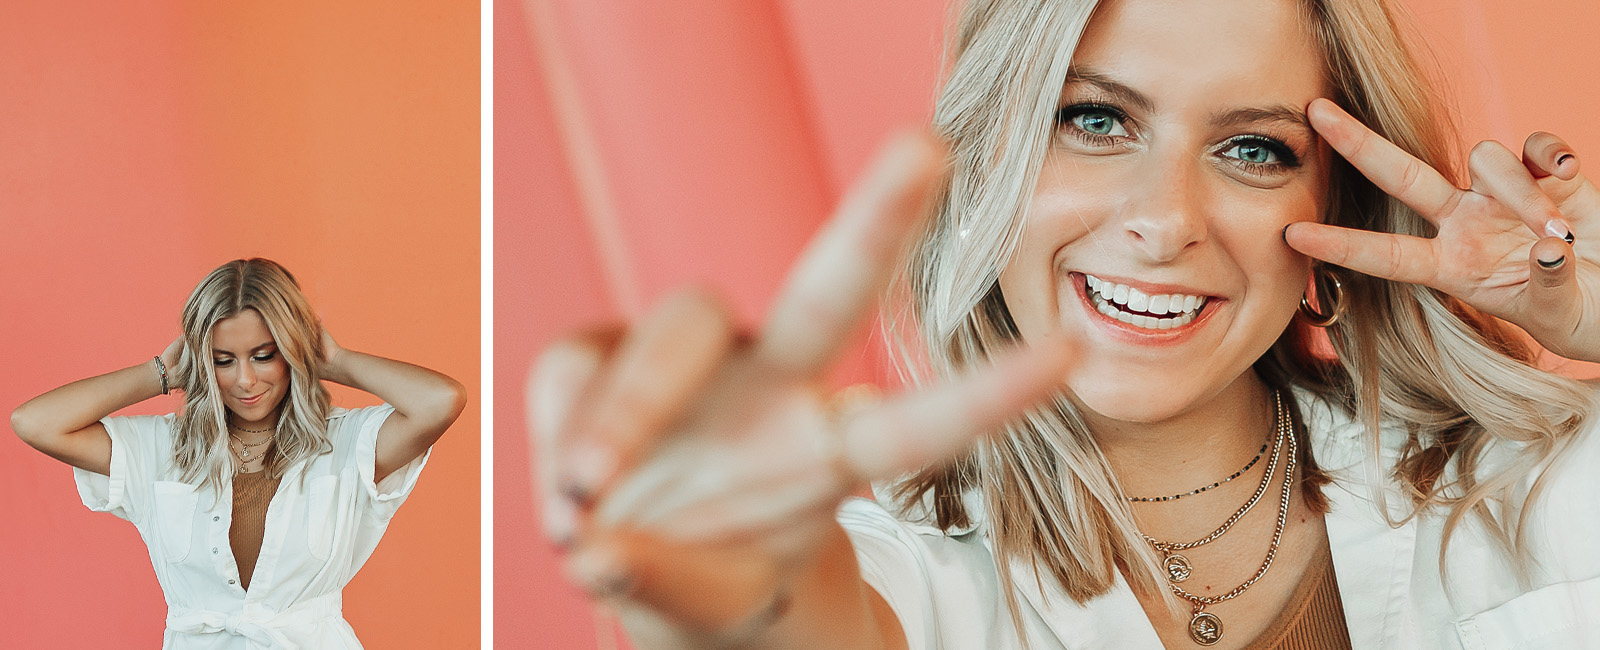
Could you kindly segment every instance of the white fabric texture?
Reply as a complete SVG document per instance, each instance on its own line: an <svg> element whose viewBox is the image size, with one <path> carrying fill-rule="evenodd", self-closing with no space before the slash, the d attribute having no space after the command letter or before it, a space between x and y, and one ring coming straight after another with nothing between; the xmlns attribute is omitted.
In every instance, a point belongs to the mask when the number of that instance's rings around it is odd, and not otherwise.
<svg viewBox="0 0 1600 650"><path fill-rule="evenodd" d="M1318 462L1336 481L1324 489L1332 508L1325 521L1353 650L1424 649L1455 650L1600 649L1600 496L1600 436L1592 423L1552 466L1541 499L1530 514L1527 536L1537 562L1529 583L1521 586L1503 555L1473 518L1464 519L1449 547L1449 591L1438 574L1444 513L1428 513L1396 528L1386 522L1373 496L1374 488L1390 490L1390 508L1398 517L1409 503L1388 481L1367 478L1386 475L1404 439L1399 431L1387 429L1382 434L1383 470L1364 461L1369 443L1359 424L1304 391L1296 392ZM875 501L856 498L842 506L837 516L854 544L863 577L895 610L912 650L1022 649L1000 590L996 563L981 526L946 533L929 524L899 520ZM1008 567L1017 586L1025 631L1032 650L1162 649L1154 629L1125 581L1085 605L1077 605L1047 574L1040 585L1027 565Z"/></svg>
<svg viewBox="0 0 1600 650"><path fill-rule="evenodd" d="M113 442L110 476L74 469L80 497L91 510L108 512L133 523L144 538L169 609L163 650L348 650L362 647L341 612L340 592L374 551L392 516L411 492L430 452L423 454L378 483L373 481L377 432L394 408L384 405L351 410L335 409L327 421L332 450L288 469L267 511L262 547L248 592L243 588L229 542L233 485L226 481L219 499L208 491L180 481L172 460L174 415L115 417L102 420Z"/></svg>

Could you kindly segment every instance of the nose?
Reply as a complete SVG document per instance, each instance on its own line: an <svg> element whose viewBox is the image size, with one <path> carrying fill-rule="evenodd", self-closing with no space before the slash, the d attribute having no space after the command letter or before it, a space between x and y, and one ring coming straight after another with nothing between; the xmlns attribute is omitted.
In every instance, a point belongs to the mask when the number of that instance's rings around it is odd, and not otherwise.
<svg viewBox="0 0 1600 650"><path fill-rule="evenodd" d="M237 386L247 390L255 384L257 380L257 375L255 370L250 363L236 363L240 368L237 377Z"/></svg>
<svg viewBox="0 0 1600 650"><path fill-rule="evenodd" d="M1136 248L1144 253L1151 262L1161 263L1173 261L1186 250L1204 241L1207 236L1205 205L1199 174L1200 161L1180 151L1169 154L1151 156L1146 172L1132 191L1126 207L1125 232Z"/></svg>

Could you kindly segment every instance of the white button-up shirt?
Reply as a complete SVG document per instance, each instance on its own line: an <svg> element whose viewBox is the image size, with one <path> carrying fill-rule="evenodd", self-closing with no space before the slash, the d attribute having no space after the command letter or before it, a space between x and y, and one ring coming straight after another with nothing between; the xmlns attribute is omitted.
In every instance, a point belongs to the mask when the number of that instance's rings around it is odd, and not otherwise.
<svg viewBox="0 0 1600 650"><path fill-rule="evenodd" d="M163 650L348 650L362 647L341 612L341 591L372 553L395 512L411 491L427 459L426 453L377 483L373 480L377 431L394 408L384 405L353 410L335 409L327 421L332 451L288 469L267 509L262 545L249 589L243 589L229 541L232 506L232 482L225 482L220 496L179 480L172 458L174 416L115 417L102 420L112 440L110 476L74 470L81 499L91 510L109 512L134 524L145 541L168 606Z"/></svg>
<svg viewBox="0 0 1600 650"><path fill-rule="evenodd" d="M1324 518L1353 650L1400 649L1498 650L1503 649L1600 649L1600 434L1593 423L1559 457L1528 520L1527 539L1537 562L1528 583L1520 584L1504 555L1473 517L1464 518L1450 541L1448 591L1440 579L1439 562L1444 512L1427 513L1396 527L1387 522L1373 497L1374 484L1389 489L1387 502L1398 521L1411 502L1387 481L1367 478L1384 475L1397 457L1403 433L1387 429L1382 436L1383 469L1366 467L1367 439L1361 425L1306 392L1297 392L1318 464L1335 479L1324 491L1333 509ZM900 521L875 502L853 498L839 510L839 519L853 540L863 576L895 610L912 650L1022 649L1000 590L996 562L981 527L945 533L930 525ZM1163 646L1131 590L1119 575L1111 591L1079 606L1046 573L1039 582L1026 562L1008 567L1017 589L1025 633L1033 650L1159 649ZM1507 450L1487 462L1504 462Z"/></svg>

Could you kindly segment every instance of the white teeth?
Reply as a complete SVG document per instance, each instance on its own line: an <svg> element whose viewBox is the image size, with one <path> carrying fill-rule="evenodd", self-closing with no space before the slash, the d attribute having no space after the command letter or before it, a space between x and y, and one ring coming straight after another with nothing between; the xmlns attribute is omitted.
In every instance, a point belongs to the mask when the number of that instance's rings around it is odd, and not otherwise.
<svg viewBox="0 0 1600 650"><path fill-rule="evenodd" d="M1152 314L1164 314L1168 313L1169 295L1158 295L1150 298L1147 309L1142 310Z"/></svg>
<svg viewBox="0 0 1600 650"><path fill-rule="evenodd" d="M1163 330L1186 325L1196 317L1200 308L1206 304L1206 297L1182 294L1166 294L1150 296L1135 288L1107 281L1085 274L1091 300L1099 312L1118 320L1144 329ZM1128 312L1144 312L1138 314Z"/></svg>
<svg viewBox="0 0 1600 650"><path fill-rule="evenodd" d="M1143 293L1135 289L1130 288L1128 294L1128 299L1126 305L1130 310L1143 312L1147 310L1148 306L1148 297Z"/></svg>

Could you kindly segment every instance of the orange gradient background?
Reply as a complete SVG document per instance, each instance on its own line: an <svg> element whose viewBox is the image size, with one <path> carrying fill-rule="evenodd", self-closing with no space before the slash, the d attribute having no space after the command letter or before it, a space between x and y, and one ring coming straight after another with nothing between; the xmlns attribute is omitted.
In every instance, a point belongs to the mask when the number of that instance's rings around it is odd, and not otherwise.
<svg viewBox="0 0 1600 650"><path fill-rule="evenodd" d="M540 534L530 490L530 467L522 390L536 350L577 326L638 313L671 288L693 282L719 288L745 319L756 321L806 239L893 127L926 122L938 74L946 3L942 0L695 0L664 6L615 0L529 0L496 6L496 503L496 640L499 648L610 648L619 642L562 576L558 556ZM1457 106L1464 144L1492 137L1517 148L1535 128L1566 136L1594 174L1600 163L1600 85L1593 74L1600 69L1600 7L1578 0L1539 3L1538 9L1486 0L1403 0ZM849 360L870 362L875 353L864 351Z"/></svg>
<svg viewBox="0 0 1600 650"><path fill-rule="evenodd" d="M0 344L0 412L62 383L146 361L174 339L182 301L205 273L228 259L252 256L276 258L293 272L341 345L434 368L467 384L468 410L437 445L421 480L370 561L345 591L344 613L367 648L467 648L479 643L479 16L477 3L456 1L116 2L8 1L0 28ZM166 608L143 544L132 525L81 506L69 468L25 446L6 429L0 441L0 641L5 648L148 648L159 646ZM336 386L335 403L346 407L377 403L371 395ZM180 401L158 397L126 413L170 413Z"/></svg>

